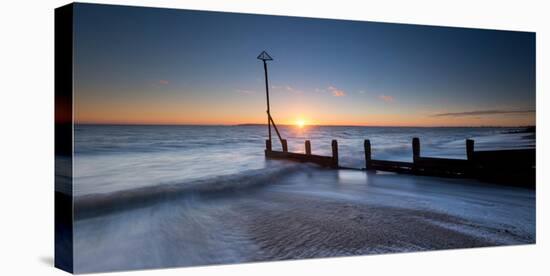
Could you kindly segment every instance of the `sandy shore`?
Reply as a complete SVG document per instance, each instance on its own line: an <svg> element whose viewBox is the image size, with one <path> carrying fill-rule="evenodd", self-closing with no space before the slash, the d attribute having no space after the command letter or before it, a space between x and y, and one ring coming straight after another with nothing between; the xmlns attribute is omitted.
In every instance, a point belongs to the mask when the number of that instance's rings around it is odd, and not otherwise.
<svg viewBox="0 0 550 276"><path fill-rule="evenodd" d="M271 209L264 209L244 215L253 240L260 246L263 254L255 256L254 260L289 259L315 257L355 255L382 253L455 248L463 248L498 245L493 241L458 232L439 225L449 225L466 224L468 223L456 217L434 212L377 206L373 206L369 204L352 204L336 201L284 196L271 198L280 204L286 204L294 207L287 210Z"/></svg>
<svg viewBox="0 0 550 276"><path fill-rule="evenodd" d="M436 178L340 171L306 170L261 187L211 193L195 193L106 215L90 216L76 221L75 243L77 272L95 272L99 271L217 264L304 258L370 254L535 243L535 200L533 191L516 188L493 186L467 180L449 180Z"/></svg>

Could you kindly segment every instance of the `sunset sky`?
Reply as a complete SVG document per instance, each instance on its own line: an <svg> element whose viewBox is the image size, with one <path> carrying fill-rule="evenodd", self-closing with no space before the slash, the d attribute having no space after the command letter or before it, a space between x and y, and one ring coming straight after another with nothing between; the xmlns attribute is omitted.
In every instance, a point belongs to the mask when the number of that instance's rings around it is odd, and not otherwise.
<svg viewBox="0 0 550 276"><path fill-rule="evenodd" d="M266 107L263 64L255 57L264 49L275 59L269 63L271 107L274 119L281 124L294 124L300 120L308 124L337 125L413 126L511 126L535 124L535 33L432 27L425 26L221 13L77 4L75 15L75 118L78 123L182 124L233 124L266 122Z"/></svg>

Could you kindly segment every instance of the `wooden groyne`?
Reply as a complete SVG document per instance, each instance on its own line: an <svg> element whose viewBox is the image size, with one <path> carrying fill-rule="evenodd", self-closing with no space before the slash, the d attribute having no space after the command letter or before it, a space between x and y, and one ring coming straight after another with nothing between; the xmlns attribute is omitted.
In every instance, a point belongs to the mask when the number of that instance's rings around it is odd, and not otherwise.
<svg viewBox="0 0 550 276"><path fill-rule="evenodd" d="M474 151L474 140L466 139L466 153L467 159L456 159L429 157L421 156L419 138L412 138L412 146L413 162L406 162L372 159L372 153L370 140L364 140L365 167L356 169L361 170L387 171L423 175L454 177L472 177L490 181L535 188L535 149L506 150L490 151ZM269 98L269 88L267 62L274 60L266 51L262 51L256 58L262 61L264 70L266 97L268 138L266 142L265 157L272 159L283 159L292 161L313 163L325 167L337 169L353 169L339 166L338 145L337 140L331 140L332 156L324 156L312 154L310 140L305 141L305 153L294 153L288 151L287 140L282 137L271 114ZM276 151L272 149L272 127L273 127L281 144L282 151Z"/></svg>
<svg viewBox="0 0 550 276"><path fill-rule="evenodd" d="M412 139L412 156L413 162L406 162L392 161L372 159L371 154L371 145L369 140L365 140L364 144L365 152L365 168L368 170L374 170L389 171L403 173L409 173L429 175L450 176L462 176L467 174L471 171L473 167L469 159L456 159L429 157L420 156L420 140L416 137ZM466 142L466 152L468 157L472 156L472 152L474 151L474 141L468 139Z"/></svg>
<svg viewBox="0 0 550 276"><path fill-rule="evenodd" d="M475 141L470 139L465 140L466 159L460 159L429 157L421 155L420 139L415 137L412 141L412 156L413 162L407 162L373 159L370 139L364 140L364 149L365 167L356 169L372 171L385 171L421 175L451 177L463 177L476 178L488 181L534 188L535 184L535 149L515 149L509 150L475 151ZM332 156L324 156L312 154L310 140L305 140L305 153L299 153L289 152L286 139L282 139L282 151L272 150L271 140L266 140L265 157L272 159L283 159L300 162L314 163L323 167L338 169L351 169L339 166L338 155L338 140L331 140Z"/></svg>
<svg viewBox="0 0 550 276"><path fill-rule="evenodd" d="M309 140L305 140L305 153L298 153L288 152L287 142L285 138L282 141L282 151L278 151L272 150L272 145L270 140L266 140L266 145L265 154L266 158L277 159L283 159L300 162L314 163L323 167L336 168L334 169L340 168L338 160L338 146L336 140L332 140L332 156L327 156L315 155L311 153L311 144Z"/></svg>

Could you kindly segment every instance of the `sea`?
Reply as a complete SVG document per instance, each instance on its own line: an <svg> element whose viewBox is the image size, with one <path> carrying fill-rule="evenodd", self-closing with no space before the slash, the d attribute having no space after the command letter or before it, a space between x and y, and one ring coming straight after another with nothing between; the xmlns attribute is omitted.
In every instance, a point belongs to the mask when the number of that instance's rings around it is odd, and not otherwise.
<svg viewBox="0 0 550 276"><path fill-rule="evenodd" d="M264 157L265 141L267 137L267 126L152 126L130 125L77 125L75 129L74 154L74 192L76 196L97 193L105 193L166 184L191 182L202 179L211 179L223 176L245 175L268 166ZM533 148L536 140L527 138L531 134L519 133L521 129L515 128L466 128L444 127L429 128L423 127L373 127L307 126L303 128L292 126L280 126L281 136L288 141L289 151L305 153L304 140L310 140L313 154L331 156L331 140L338 140L340 165L353 168L365 168L363 140L370 139L372 147L372 155L374 159L401 161L412 161L412 137L420 138L422 156L457 158L466 159L465 139L474 139L476 150L508 149L513 148ZM282 149L278 139L273 130L273 149ZM269 166L278 166L272 161Z"/></svg>

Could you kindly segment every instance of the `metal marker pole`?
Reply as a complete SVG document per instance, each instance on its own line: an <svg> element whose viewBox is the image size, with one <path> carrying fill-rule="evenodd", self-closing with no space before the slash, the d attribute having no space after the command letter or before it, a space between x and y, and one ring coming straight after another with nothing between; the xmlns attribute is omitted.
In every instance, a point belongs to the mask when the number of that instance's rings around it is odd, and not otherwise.
<svg viewBox="0 0 550 276"><path fill-rule="evenodd" d="M266 92L267 106L267 111L268 131L269 139L270 143L272 141L271 128L270 112L269 93L268 76L267 69L267 65L266 60L263 60L264 69L265 81Z"/></svg>

